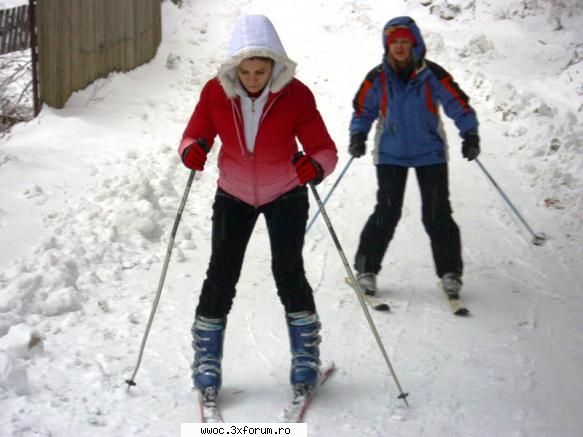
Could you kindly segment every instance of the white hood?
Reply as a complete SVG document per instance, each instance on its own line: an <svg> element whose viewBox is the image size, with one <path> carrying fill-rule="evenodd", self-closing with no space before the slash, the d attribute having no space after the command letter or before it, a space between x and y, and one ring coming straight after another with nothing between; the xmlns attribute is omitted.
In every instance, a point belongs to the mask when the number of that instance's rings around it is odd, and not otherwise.
<svg viewBox="0 0 583 437"><path fill-rule="evenodd" d="M256 56L272 58L275 62L270 83L270 91L277 92L290 82L295 73L296 63L287 57L285 50L273 25L267 17L262 15L246 15L237 20L227 54L227 60L219 67L218 78L226 93L229 98L235 97L238 80L235 69L243 59Z"/></svg>

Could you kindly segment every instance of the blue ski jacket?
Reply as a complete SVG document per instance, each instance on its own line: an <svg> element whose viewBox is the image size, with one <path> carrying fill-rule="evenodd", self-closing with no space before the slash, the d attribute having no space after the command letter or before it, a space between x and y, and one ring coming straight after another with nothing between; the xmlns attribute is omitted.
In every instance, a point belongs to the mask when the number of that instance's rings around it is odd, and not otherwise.
<svg viewBox="0 0 583 437"><path fill-rule="evenodd" d="M354 110L350 124L350 134L361 132L367 135L376 119L377 121L373 152L376 164L388 164L411 167L439 164L447 161L446 139L440 115L439 107L453 120L462 138L469 133L478 134L478 123L475 111L469 104L469 99L447 71L438 64L425 59L425 44L416 23L409 17L398 17L389 21L383 28L383 46L388 54L387 35L391 27L400 26L408 27L416 38L416 42L412 49L415 67L408 80L403 82L384 55L382 63L371 70L362 83L353 101Z"/></svg>

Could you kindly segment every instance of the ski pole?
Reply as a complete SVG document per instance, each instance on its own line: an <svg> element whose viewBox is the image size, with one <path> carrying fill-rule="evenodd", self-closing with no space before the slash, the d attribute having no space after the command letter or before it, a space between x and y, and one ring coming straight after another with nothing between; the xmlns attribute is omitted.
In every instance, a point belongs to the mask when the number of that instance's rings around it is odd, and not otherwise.
<svg viewBox="0 0 583 437"><path fill-rule="evenodd" d="M343 169L323 201L323 205L325 205L331 196L333 192L348 169L354 159L352 156ZM305 232L308 233L313 224L316 220L320 212L319 208L310 221L307 227Z"/></svg>
<svg viewBox="0 0 583 437"><path fill-rule="evenodd" d="M343 250L331 223L321 199L315 187L313 182L309 182L308 184L317 203L324 220L329 230L331 236L352 283L355 284L355 291L371 330L376 340L388 368L395 382L400 394L398 398L403 400L406 406L409 406L407 399L408 393L404 393L398 379L373 320L368 309L363 296L363 292L353 273ZM293 162L295 163L304 153L299 152L294 155Z"/></svg>
<svg viewBox="0 0 583 437"><path fill-rule="evenodd" d="M475 160L478 165L484 173L501 195L503 199L507 202L511 209L530 233L532 237L531 241L534 245L538 246L542 246L545 242L547 237L544 233L535 233L523 217L504 192L499 186L477 157Z"/></svg>
<svg viewBox="0 0 583 437"><path fill-rule="evenodd" d="M128 385L127 391L129 391L131 387L136 385L134 380L140 366L146 342L154 317L161 295L162 290L165 279L174 242L178 227L190 190L196 171L192 170L189 176L182 198L174 223L166 253L161 275L155 297L144 334L142 340L137 362L132 375L131 378L125 381Z"/></svg>

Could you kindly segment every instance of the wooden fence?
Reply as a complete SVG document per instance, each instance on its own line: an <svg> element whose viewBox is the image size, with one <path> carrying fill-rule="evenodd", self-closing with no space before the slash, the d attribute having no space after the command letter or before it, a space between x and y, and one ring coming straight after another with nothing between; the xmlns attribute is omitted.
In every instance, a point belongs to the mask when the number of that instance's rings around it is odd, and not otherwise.
<svg viewBox="0 0 583 437"><path fill-rule="evenodd" d="M28 5L8 9L0 10L0 55L9 53L20 50L28 49L30 46L30 39L28 15Z"/></svg>
<svg viewBox="0 0 583 437"><path fill-rule="evenodd" d="M154 56L161 39L161 0L37 0L36 19L38 38L39 75L41 101L57 108L62 108L72 93L85 87L97 78L104 77L113 71L128 71L148 61Z"/></svg>

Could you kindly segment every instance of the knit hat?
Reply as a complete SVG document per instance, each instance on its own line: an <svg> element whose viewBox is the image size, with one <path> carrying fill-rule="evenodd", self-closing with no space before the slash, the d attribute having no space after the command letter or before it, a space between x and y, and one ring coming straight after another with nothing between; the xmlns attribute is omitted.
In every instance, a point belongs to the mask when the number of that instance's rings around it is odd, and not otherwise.
<svg viewBox="0 0 583 437"><path fill-rule="evenodd" d="M387 40L387 45L394 43L396 39L406 39L412 42L413 46L416 43L416 39L412 31L407 27L401 26L396 27L391 27L386 30Z"/></svg>

